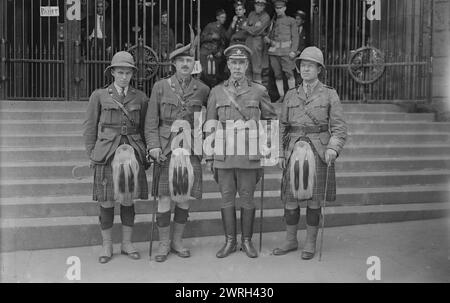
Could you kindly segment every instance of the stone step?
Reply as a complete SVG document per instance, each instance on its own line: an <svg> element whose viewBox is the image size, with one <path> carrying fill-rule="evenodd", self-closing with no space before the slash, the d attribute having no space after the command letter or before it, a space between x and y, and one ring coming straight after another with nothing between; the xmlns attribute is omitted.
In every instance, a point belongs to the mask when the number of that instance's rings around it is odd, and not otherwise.
<svg viewBox="0 0 450 303"><path fill-rule="evenodd" d="M430 131L426 132L397 132L351 133L347 143L354 145L358 145L395 144L442 144L450 143L450 133ZM82 135L77 132L66 132L68 133L52 134L31 133L25 134L5 134L0 139L0 147L57 147L61 146L70 147L78 147L83 146L84 142Z"/></svg>
<svg viewBox="0 0 450 303"><path fill-rule="evenodd" d="M407 157L403 156L395 157L351 157L345 156L340 158L336 162L336 170L341 173L373 172L394 171L431 170L450 169L450 157L442 156L427 156ZM83 161L42 162L24 161L17 162L6 162L0 164L0 173L2 178L1 185L8 181L19 180L23 180L28 183L30 179L40 179L38 180L49 179L52 183L56 178L63 179L68 179L73 180L72 171L75 166L88 165ZM93 171L85 167L76 170L76 176L88 177L93 175ZM280 174L281 172L277 166L265 167L266 173L274 172ZM204 168L204 175L210 174ZM151 174L151 170L147 170L148 174Z"/></svg>
<svg viewBox="0 0 450 303"><path fill-rule="evenodd" d="M0 219L2 230L2 238L0 251L4 252L8 251L48 249L97 245L101 244L101 238L97 216L81 216L77 217L4 219ZM341 206L327 206L325 213L325 227L393 222L413 220L424 220L445 217L449 215L449 202L440 203L377 205ZM208 212L191 212L190 221L187 225L184 236L188 238L193 237L223 235L223 229L219 211L212 211ZM285 229L282 209L267 209L264 213L262 232L268 232L281 231ZM136 242L143 242L150 240L151 222L151 214L138 214L137 217L132 240ZM120 243L120 217L115 215L115 223L113 231L113 242ZM259 229L259 210L255 220L254 239L255 243ZM302 216L300 228L305 229L305 220ZM157 231L153 240L158 240Z"/></svg>
<svg viewBox="0 0 450 303"><path fill-rule="evenodd" d="M41 134L57 134L69 132L72 133L77 131L82 135L82 120L65 119L67 120L29 120L25 121L19 120L4 120L0 121L0 135L17 134L24 134L38 132ZM363 133L364 132L420 132L441 132L450 133L450 123L439 122L432 122L390 121L382 123L362 121L356 122L350 121L348 124L350 133L355 132Z"/></svg>
<svg viewBox="0 0 450 303"><path fill-rule="evenodd" d="M69 160L75 162L83 162L87 160L87 156L83 146L75 147L55 146L53 147L0 147L0 158L4 162L63 162ZM368 144L362 146L346 145L341 154L341 158L350 157L397 157L404 156L408 157L419 156L437 156L450 154L450 144L430 144L424 145L418 144L402 145L398 144L384 145L372 145Z"/></svg>
<svg viewBox="0 0 450 303"><path fill-rule="evenodd" d="M447 202L450 195L450 187L446 184L434 184L432 185L415 185L372 187L341 187L337 189L337 198L335 202L329 202L335 206L346 206L394 204L416 203L441 202ZM93 216L98 216L98 206L96 202L92 201L92 196L84 195L68 195L66 196L35 196L0 198L0 209L2 214L2 218L39 218L62 217ZM203 200L191 199L191 212L201 212L216 211L220 209L221 205L221 198L220 193L216 192L203 193ZM264 194L264 209L277 209L282 208L279 187L275 190L269 190L266 188ZM151 213L154 205L152 196L147 200L136 200L135 205L137 214L146 214ZM256 204L260 205L260 187L258 186L255 195ZM118 206L115 211L118 215Z"/></svg>

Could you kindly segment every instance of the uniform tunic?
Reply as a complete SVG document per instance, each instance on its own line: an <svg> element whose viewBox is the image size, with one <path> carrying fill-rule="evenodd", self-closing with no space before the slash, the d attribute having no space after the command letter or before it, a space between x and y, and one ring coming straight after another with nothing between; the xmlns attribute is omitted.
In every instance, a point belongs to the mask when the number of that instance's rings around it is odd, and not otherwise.
<svg viewBox="0 0 450 303"><path fill-rule="evenodd" d="M263 38L267 31L270 24L270 16L265 12L258 14L253 10L249 15L247 21L247 25L242 28L249 34L246 41L246 45L253 51L251 58L251 63L253 74L260 78L261 73L264 68L268 68L268 56L266 46Z"/></svg>
<svg viewBox="0 0 450 303"><path fill-rule="evenodd" d="M298 27L295 19L285 15L286 16L279 17L274 21L272 29L268 36L272 41L268 51L270 63L275 75L276 80L282 79L284 71L288 79L289 78L293 77L293 71L295 68L294 61L289 57L289 53L292 52L296 53L298 49L299 38L298 31Z"/></svg>
<svg viewBox="0 0 450 303"><path fill-rule="evenodd" d="M170 196L169 188L168 171L171 153L171 147L172 141L177 134L171 131L172 124L176 120L187 120L193 129L194 125L194 112L201 112L202 106L206 106L210 89L203 83L195 78L191 78L189 85L184 91L175 75L167 79L163 79L155 83L152 92L148 108L145 125L145 137L148 149L161 148L163 153L168 159L160 164L159 168L160 170L159 193L162 196ZM190 195L196 198L201 198L202 192L202 175L200 163L201 155L196 155L192 152L191 158L191 163L194 169L194 184Z"/></svg>
<svg viewBox="0 0 450 303"><path fill-rule="evenodd" d="M120 144L125 143L130 144L134 149L140 166L138 180L139 184L138 197L141 199L148 199L148 187L144 168L146 148L144 139L144 124L148 103L148 98L142 91L129 87L127 94L124 98L119 95L114 85L112 83L109 87L102 89L98 89L93 92L90 98L83 127L83 133L85 141L85 147L90 160L95 163L93 199L100 202L109 201L114 201L114 198L111 163L115 151ZM113 98L123 104L129 113L134 124L130 121L119 107L113 100Z"/></svg>
<svg viewBox="0 0 450 303"><path fill-rule="evenodd" d="M242 207L249 209L255 208L253 198L257 183L261 175L260 154L259 148L256 148L256 154L250 154L250 143L259 145L258 138L253 138L250 141L250 132L244 129L240 129L236 131L233 129L232 131L228 130L224 133L225 138L220 139L220 132L216 132L211 135L215 136L214 144L217 145L223 142L223 155L217 154L207 156L207 159L214 160L213 165L217 172L215 179L219 183L222 199L222 208L231 207L235 206L236 193L238 192L242 203ZM267 120L276 119L276 114L265 87L259 84L244 79L237 85L228 80L212 89L208 102L207 115L207 120L215 119L221 124L227 121L247 120L256 122L256 125L260 119ZM240 113L232 103L228 94L232 96L241 109L246 118ZM244 155L237 155L238 144L245 147L245 151ZM227 146L231 145L233 140L234 150L231 155L227 154ZM238 142L238 132L243 132L245 142Z"/></svg>
<svg viewBox="0 0 450 303"><path fill-rule="evenodd" d="M316 160L316 173L317 177L313 191L313 196L312 201L318 206L324 195L326 171L325 153L326 149L333 149L339 154L343 148L347 137L347 128L341 103L339 97L334 89L324 85L319 81L308 99L302 85L288 91L283 101L280 119L280 155L285 157L287 161L287 169L284 170L281 188L282 202L296 202L291 192L290 185L289 167L290 163L289 160L296 142L302 137L312 145ZM327 200L331 201L335 200L336 192L334 165L332 165L329 172ZM290 131L290 127L314 127L318 125L328 125L329 130L319 133L309 133L302 131ZM306 113L307 109L316 121L316 124Z"/></svg>

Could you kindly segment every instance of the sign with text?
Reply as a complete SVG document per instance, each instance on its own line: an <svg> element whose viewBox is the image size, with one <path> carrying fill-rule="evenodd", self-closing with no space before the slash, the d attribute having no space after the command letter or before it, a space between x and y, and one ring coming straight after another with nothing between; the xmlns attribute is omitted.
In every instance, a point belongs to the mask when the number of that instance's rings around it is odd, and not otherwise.
<svg viewBox="0 0 450 303"><path fill-rule="evenodd" d="M40 16L43 17L58 17L59 15L59 7L57 6L41 6L40 9Z"/></svg>

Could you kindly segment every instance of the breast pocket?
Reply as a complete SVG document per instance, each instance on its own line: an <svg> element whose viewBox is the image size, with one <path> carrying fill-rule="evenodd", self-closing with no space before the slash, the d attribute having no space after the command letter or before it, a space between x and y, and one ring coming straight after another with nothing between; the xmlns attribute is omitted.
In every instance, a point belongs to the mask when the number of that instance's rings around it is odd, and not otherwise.
<svg viewBox="0 0 450 303"><path fill-rule="evenodd" d="M102 102L101 109L102 109L101 113L100 122L105 123L114 123L114 122L119 120L120 118L120 110L118 105L113 103L107 102L103 103Z"/></svg>
<svg viewBox="0 0 450 303"><path fill-rule="evenodd" d="M288 121L294 121L298 122L299 119L304 113L303 107L299 107L301 106L298 104L289 104L287 105L288 109Z"/></svg>
<svg viewBox="0 0 450 303"><path fill-rule="evenodd" d="M259 102L255 100L250 100L245 103L245 108L247 116L247 118L257 120L259 120L260 116L260 113Z"/></svg>
<svg viewBox="0 0 450 303"><path fill-rule="evenodd" d="M161 102L160 115L163 120L172 120L176 119L177 108L178 104L178 100L171 98L163 98Z"/></svg>
<svg viewBox="0 0 450 303"><path fill-rule="evenodd" d="M321 103L317 103L319 104L315 104L311 107L311 111L316 119L318 119L320 122L327 121L328 117L328 111L329 105L327 104Z"/></svg>
<svg viewBox="0 0 450 303"><path fill-rule="evenodd" d="M221 121L231 120L232 118L232 113L231 102L230 102L226 100L221 100L219 103L219 100L216 104L216 108L218 116L218 119Z"/></svg>
<svg viewBox="0 0 450 303"><path fill-rule="evenodd" d="M190 99L189 104L193 112L197 112L201 111L202 107L203 104L202 104L201 100L191 100Z"/></svg>
<svg viewBox="0 0 450 303"><path fill-rule="evenodd" d="M132 119L133 119L136 124L136 125L140 125L140 118L141 104L131 104L128 106L128 110Z"/></svg>

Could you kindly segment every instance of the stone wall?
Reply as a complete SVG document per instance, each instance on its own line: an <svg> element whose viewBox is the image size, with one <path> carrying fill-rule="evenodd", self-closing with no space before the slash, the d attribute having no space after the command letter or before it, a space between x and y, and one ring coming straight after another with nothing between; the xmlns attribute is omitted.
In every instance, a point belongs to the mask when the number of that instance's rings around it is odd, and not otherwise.
<svg viewBox="0 0 450 303"><path fill-rule="evenodd" d="M450 0L434 0L434 17L433 46L433 76L432 93L433 97L432 104L433 108L437 113L437 119L442 121L443 120L450 121Z"/></svg>

